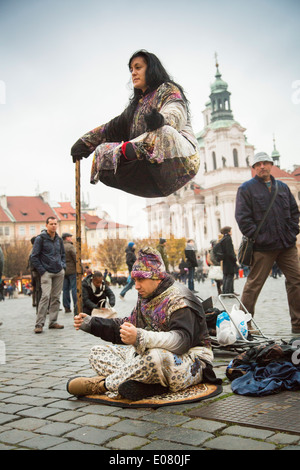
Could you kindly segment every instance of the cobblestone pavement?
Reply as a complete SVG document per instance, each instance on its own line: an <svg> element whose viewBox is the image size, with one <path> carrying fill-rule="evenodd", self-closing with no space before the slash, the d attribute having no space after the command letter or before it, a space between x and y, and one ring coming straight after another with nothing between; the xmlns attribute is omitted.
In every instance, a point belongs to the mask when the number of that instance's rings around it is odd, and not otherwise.
<svg viewBox="0 0 300 470"><path fill-rule="evenodd" d="M168 406L156 409L124 409L117 407L98 405L80 401L68 394L65 387L68 378L78 375L93 375L88 363L88 354L91 347L102 340L73 329L73 315L60 312L59 321L66 327L62 330L49 330L47 324L42 335L34 335L35 312L29 297L21 297L0 303L0 400L0 450L26 449L41 450L88 450L133 451L137 450L176 451L191 452L195 450L222 449L274 450L289 449L300 450L300 435L285 433L274 430L260 429L226 423L226 416L223 422L189 417L188 411L232 394L230 384L225 376L226 366L234 354L215 350L215 370L217 375L224 379L223 393L213 399L187 405ZM283 277L276 279L269 278L258 301L256 318L263 331L274 338L291 338L289 318ZM114 287L117 300L116 308L122 317L129 313L136 300L136 290L129 291L123 301L119 299L120 288ZM212 295L215 306L219 306L215 287L207 280L196 286L200 297L204 299ZM235 291L241 294L245 279L237 279L235 283Z"/></svg>

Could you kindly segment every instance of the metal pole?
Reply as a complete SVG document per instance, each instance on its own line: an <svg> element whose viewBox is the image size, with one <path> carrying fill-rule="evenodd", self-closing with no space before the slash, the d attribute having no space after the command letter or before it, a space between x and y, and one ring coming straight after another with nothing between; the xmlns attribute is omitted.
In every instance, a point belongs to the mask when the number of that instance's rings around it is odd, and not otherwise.
<svg viewBox="0 0 300 470"><path fill-rule="evenodd" d="M75 173L75 182L76 204L76 276L77 298L77 313L82 312L82 277L81 254L81 193L80 188L81 190L80 183L80 160L76 160Z"/></svg>

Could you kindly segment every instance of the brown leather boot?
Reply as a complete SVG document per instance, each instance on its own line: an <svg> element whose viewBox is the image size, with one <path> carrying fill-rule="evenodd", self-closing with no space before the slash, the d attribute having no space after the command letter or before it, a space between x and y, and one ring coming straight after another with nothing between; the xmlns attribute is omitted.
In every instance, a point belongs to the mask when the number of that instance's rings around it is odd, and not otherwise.
<svg viewBox="0 0 300 470"><path fill-rule="evenodd" d="M67 386L67 390L70 394L78 396L93 395L99 395L104 394L107 390L105 387L105 377L99 376L95 377L78 377L72 378L68 381Z"/></svg>

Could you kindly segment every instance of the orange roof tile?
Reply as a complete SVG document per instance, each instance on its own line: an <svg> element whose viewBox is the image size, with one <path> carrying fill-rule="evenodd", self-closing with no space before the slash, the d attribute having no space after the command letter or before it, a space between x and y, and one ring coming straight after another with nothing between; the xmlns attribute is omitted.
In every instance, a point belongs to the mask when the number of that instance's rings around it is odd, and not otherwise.
<svg viewBox="0 0 300 470"><path fill-rule="evenodd" d="M98 224L102 219L101 219L96 215L91 215L87 213L84 213L82 214L85 220L85 225L87 229L94 230L96 229Z"/></svg>
<svg viewBox="0 0 300 470"><path fill-rule="evenodd" d="M59 206L58 207L54 207L55 212L56 212L61 220L75 221L76 219L76 211L72 206L70 202L58 202Z"/></svg>
<svg viewBox="0 0 300 470"><path fill-rule="evenodd" d="M56 215L48 203L44 202L44 200L39 196L7 196L7 207L11 213L14 218L16 222L42 222L46 221L47 217L52 216L57 217Z"/></svg>
<svg viewBox="0 0 300 470"><path fill-rule="evenodd" d="M0 222L11 222L11 220L7 214L6 214L4 210L0 205Z"/></svg>

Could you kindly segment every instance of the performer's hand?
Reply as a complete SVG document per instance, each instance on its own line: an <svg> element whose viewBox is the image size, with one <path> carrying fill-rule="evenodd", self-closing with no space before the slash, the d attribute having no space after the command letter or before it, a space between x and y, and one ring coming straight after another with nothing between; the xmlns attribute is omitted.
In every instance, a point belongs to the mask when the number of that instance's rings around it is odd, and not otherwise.
<svg viewBox="0 0 300 470"><path fill-rule="evenodd" d="M137 337L137 330L135 326L128 322L125 322L121 325L120 330L120 336L123 343L132 345L135 344Z"/></svg>
<svg viewBox="0 0 300 470"><path fill-rule="evenodd" d="M83 158L87 158L92 152L90 148L80 139L72 146L71 150L71 154L73 159L74 164L77 161L75 160L80 160Z"/></svg>
<svg viewBox="0 0 300 470"><path fill-rule="evenodd" d="M145 121L147 125L147 129L150 131L153 131L163 126L164 124L164 116L157 111L157 109L153 108L150 113L146 114L144 117Z"/></svg>
<svg viewBox="0 0 300 470"><path fill-rule="evenodd" d="M80 313L74 317L74 326L76 330L79 330L80 326L81 326L85 317L87 317L87 314L84 313Z"/></svg>

